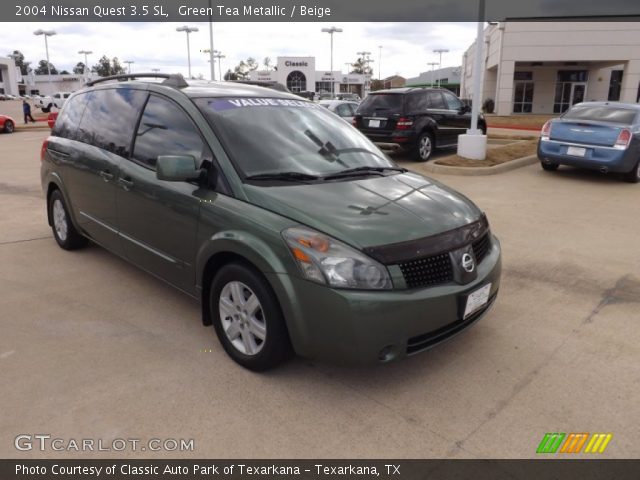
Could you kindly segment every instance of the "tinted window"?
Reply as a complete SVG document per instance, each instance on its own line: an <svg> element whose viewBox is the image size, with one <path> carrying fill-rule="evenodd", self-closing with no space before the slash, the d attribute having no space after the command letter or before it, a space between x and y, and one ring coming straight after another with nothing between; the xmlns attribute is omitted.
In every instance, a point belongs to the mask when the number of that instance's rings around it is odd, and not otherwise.
<svg viewBox="0 0 640 480"><path fill-rule="evenodd" d="M253 175L286 172L298 172L316 175L324 175L350 168L365 166L394 166L366 137L320 105L308 101L279 98L227 98L207 99L196 99L196 104L207 118L242 174Z"/></svg>
<svg viewBox="0 0 640 480"><path fill-rule="evenodd" d="M442 92L443 97L444 96L447 106L448 110L454 110L459 111L462 106L462 104L460 100L452 94L451 94L447 92Z"/></svg>
<svg viewBox="0 0 640 480"><path fill-rule="evenodd" d="M358 113L363 114L368 114L379 113L383 114L391 112L392 113L400 113L402 110L403 100L404 96L400 94L371 94L365 98L358 108Z"/></svg>
<svg viewBox="0 0 640 480"><path fill-rule="evenodd" d="M420 113L425 113L429 106L427 99L427 94L424 92L419 92L408 95L407 100L407 113L411 114Z"/></svg>
<svg viewBox="0 0 640 480"><path fill-rule="evenodd" d="M78 126L80 123L85 107L85 101L88 94L79 94L66 102L56 121L51 135L75 140Z"/></svg>
<svg viewBox="0 0 640 480"><path fill-rule="evenodd" d="M138 90L120 88L118 89L95 90L86 94L86 108L77 135L78 140L122 156L128 156L132 139L139 113L148 93Z"/></svg>
<svg viewBox="0 0 640 480"><path fill-rule="evenodd" d="M576 106L562 116L566 119L602 121L623 124L632 124L637 114L636 110L625 108L618 108L610 106Z"/></svg>
<svg viewBox="0 0 640 480"><path fill-rule="evenodd" d="M432 109L447 109L447 107L440 92L428 92L427 97L427 108Z"/></svg>
<svg viewBox="0 0 640 480"><path fill-rule="evenodd" d="M138 161L153 168L159 155L191 155L199 160L203 158L204 144L196 128L184 111L172 102L152 95L147 103L136 134L133 158Z"/></svg>

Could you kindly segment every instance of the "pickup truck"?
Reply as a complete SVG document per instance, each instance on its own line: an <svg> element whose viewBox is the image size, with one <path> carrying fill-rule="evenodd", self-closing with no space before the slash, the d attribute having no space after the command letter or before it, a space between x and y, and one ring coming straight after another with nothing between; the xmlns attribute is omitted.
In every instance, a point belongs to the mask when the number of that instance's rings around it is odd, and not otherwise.
<svg viewBox="0 0 640 480"><path fill-rule="evenodd" d="M46 113L50 112L52 108L61 109L65 102L72 92L55 92L52 96L48 96L40 97L35 100L35 106L41 108L42 112Z"/></svg>

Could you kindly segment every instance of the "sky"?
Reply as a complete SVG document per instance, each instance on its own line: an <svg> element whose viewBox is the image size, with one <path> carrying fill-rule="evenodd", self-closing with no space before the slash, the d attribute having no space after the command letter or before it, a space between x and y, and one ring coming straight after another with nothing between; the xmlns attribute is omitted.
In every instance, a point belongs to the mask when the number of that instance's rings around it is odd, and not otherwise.
<svg viewBox="0 0 640 480"><path fill-rule="evenodd" d="M328 70L330 66L330 37L320 29L335 26L344 30L334 35L334 70L346 71L346 63L356 61L358 51L370 51L375 78L379 71L382 78L397 74L409 78L432 69L427 63L439 61L434 49L450 49L442 57L442 67L459 66L464 52L475 39L476 29L475 23L268 23L221 23L213 23L214 37L214 48L227 57L221 60L223 72L250 56L262 63L263 57L270 57L274 64L278 56L315 56L317 70ZM19 49L33 66L46 57L43 37L31 34L38 29L54 29L58 34L49 38L50 61L57 69L70 71L84 57L76 52L90 49L89 65L94 66L102 55L133 61L132 71L150 71L153 67L167 73L179 72L187 76L187 56L186 33L175 32L180 23L0 23L0 57ZM200 31L190 34L192 74L210 78L208 55L199 51L209 48L209 23L189 23Z"/></svg>

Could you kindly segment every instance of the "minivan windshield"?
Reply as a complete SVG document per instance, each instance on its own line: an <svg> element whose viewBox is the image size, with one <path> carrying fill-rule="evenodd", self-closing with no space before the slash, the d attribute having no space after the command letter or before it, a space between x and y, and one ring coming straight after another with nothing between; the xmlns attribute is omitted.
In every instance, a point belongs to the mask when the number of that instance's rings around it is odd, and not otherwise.
<svg viewBox="0 0 640 480"><path fill-rule="evenodd" d="M264 178L281 173L282 178L302 181L331 176L348 170L362 172L369 168L384 171L397 169L396 165L363 135L340 118L318 104L312 102L282 98L201 98L194 101L219 136L229 155L244 177Z"/></svg>

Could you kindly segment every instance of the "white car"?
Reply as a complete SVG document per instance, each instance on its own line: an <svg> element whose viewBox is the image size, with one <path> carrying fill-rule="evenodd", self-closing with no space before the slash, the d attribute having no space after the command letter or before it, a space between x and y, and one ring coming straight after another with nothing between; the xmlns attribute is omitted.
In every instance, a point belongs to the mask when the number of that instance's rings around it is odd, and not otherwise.
<svg viewBox="0 0 640 480"><path fill-rule="evenodd" d="M320 100L319 104L323 106L339 116L347 122L351 124L356 110L358 106L357 102L341 100Z"/></svg>
<svg viewBox="0 0 640 480"><path fill-rule="evenodd" d="M66 100L71 94L73 92L56 92L54 95L41 97L36 99L35 102L36 107L39 107L45 113L49 113L53 107L60 110L64 104Z"/></svg>

